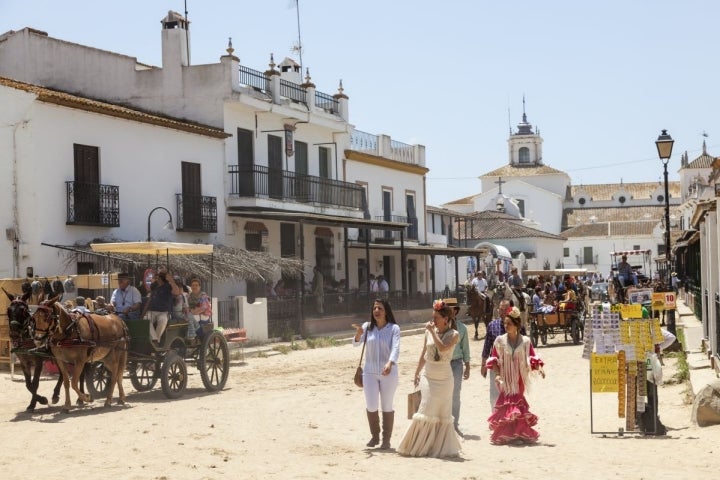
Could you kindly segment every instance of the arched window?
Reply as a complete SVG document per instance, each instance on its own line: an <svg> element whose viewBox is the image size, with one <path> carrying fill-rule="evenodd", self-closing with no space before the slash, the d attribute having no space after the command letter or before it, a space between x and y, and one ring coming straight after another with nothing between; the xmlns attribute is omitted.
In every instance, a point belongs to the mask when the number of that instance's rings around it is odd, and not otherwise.
<svg viewBox="0 0 720 480"><path fill-rule="evenodd" d="M530 163L530 155L529 148L525 147L521 147L519 150L519 163Z"/></svg>

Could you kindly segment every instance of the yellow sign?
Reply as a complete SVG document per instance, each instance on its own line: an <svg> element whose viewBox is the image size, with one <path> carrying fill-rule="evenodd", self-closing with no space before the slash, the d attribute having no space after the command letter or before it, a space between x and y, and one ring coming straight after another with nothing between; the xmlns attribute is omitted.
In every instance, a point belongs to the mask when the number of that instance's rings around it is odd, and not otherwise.
<svg viewBox="0 0 720 480"><path fill-rule="evenodd" d="M623 319L628 319L635 318L637 319L642 318L642 305L638 304L621 304L620 311Z"/></svg>
<svg viewBox="0 0 720 480"><path fill-rule="evenodd" d="M618 392L619 375L618 362L618 354L599 354L593 353L591 356L591 381L593 393L609 393Z"/></svg>
<svg viewBox="0 0 720 480"><path fill-rule="evenodd" d="M659 311L676 308L676 296L675 292L659 292L652 294L652 307L653 311Z"/></svg>

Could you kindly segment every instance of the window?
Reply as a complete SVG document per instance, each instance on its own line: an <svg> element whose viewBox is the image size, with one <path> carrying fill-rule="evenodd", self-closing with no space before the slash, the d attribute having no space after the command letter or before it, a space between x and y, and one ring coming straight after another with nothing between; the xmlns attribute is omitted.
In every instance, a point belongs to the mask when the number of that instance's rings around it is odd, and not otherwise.
<svg viewBox="0 0 720 480"><path fill-rule="evenodd" d="M415 198L414 194L406 194L406 205L407 223L411 224L407 228L406 235L408 239L417 240L418 238L418 222L415 205Z"/></svg>
<svg viewBox="0 0 720 480"><path fill-rule="evenodd" d="M201 180L201 165L197 163L185 162L181 162L182 200L182 225L183 229L197 230L202 229L202 203Z"/></svg>
<svg viewBox="0 0 720 480"><path fill-rule="evenodd" d="M519 163L523 164L524 163L530 163L530 153L529 148L525 147L521 147L518 152L519 156Z"/></svg>
<svg viewBox="0 0 720 480"><path fill-rule="evenodd" d="M624 196L620 196L618 200L620 202L618 203L624 204L626 201L626 197Z"/></svg>
<svg viewBox="0 0 720 480"><path fill-rule="evenodd" d="M253 170L254 162L253 135L253 131L237 128L238 166L238 194L246 196L253 196L255 191Z"/></svg>
<svg viewBox="0 0 720 480"><path fill-rule="evenodd" d="M73 192L74 208L74 217L75 223L88 224L96 224L100 222L100 198L99 147L76 144L74 144L74 188Z"/></svg>
<svg viewBox="0 0 720 480"><path fill-rule="evenodd" d="M296 253L295 224L289 223L281 223L280 226L281 253L281 257L294 257Z"/></svg>
<svg viewBox="0 0 720 480"><path fill-rule="evenodd" d="M591 246L589 247L584 247L583 250L583 263L586 264L594 264L593 253L593 247Z"/></svg>
<svg viewBox="0 0 720 480"><path fill-rule="evenodd" d="M657 201L659 202L663 202L664 200L664 195L658 195L657 197Z"/></svg>
<svg viewBox="0 0 720 480"><path fill-rule="evenodd" d="M568 257L570 256L569 249L570 251L569 247L564 247L563 250L563 257Z"/></svg>
<svg viewBox="0 0 720 480"><path fill-rule="evenodd" d="M297 174L308 175L308 147L307 143L303 142L295 141L295 171Z"/></svg>
<svg viewBox="0 0 720 480"><path fill-rule="evenodd" d="M523 199L514 199L516 200L520 215L523 217L525 217L525 203Z"/></svg>
<svg viewBox="0 0 720 480"><path fill-rule="evenodd" d="M640 245L633 245L633 250L640 250L641 246L640 248Z"/></svg>
<svg viewBox="0 0 720 480"><path fill-rule="evenodd" d="M319 147L319 176L325 178L330 178L331 167L330 162L330 154L329 148L325 147Z"/></svg>
<svg viewBox="0 0 720 480"><path fill-rule="evenodd" d="M280 136L268 135L267 139L268 145L268 193L270 197L279 199L283 198L283 167L282 160L283 156L282 139Z"/></svg>
<svg viewBox="0 0 720 480"><path fill-rule="evenodd" d="M581 197L578 201L579 204L581 205L585 205L586 201L587 200L583 197Z"/></svg>

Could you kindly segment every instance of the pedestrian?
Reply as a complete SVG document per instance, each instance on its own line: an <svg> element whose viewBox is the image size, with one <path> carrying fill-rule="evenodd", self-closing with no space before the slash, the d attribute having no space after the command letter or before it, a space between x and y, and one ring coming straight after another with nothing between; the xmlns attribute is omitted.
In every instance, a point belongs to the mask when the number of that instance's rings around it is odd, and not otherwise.
<svg viewBox="0 0 720 480"><path fill-rule="evenodd" d="M378 291L382 294L387 294L389 291L389 285L387 281L383 275L379 275L377 278L378 286Z"/></svg>
<svg viewBox="0 0 720 480"><path fill-rule="evenodd" d="M352 325L357 329L353 341L353 346L359 346L365 342L367 351L363 371L363 388L366 404L366 412L372 439L365 445L369 447L376 447L380 442L380 417L378 409L382 409L382 443L380 448L389 450L394 421L394 397L399 381L397 362L399 357L400 345L400 329L395 320L390 303L384 299L376 299L373 304L370 320L360 325Z"/></svg>
<svg viewBox="0 0 720 480"><path fill-rule="evenodd" d="M537 370L544 379L543 361L536 354L529 338L520 334L521 315L519 310L514 307L505 314L503 321L506 333L496 338L486 366L494 370L496 375L495 382L500 393L494 411L488 420L492 432L491 439L492 444L505 444L517 441L524 443L536 442L539 435L532 427L537 424L538 417L529 411L529 405L523 394L528 387L530 372Z"/></svg>
<svg viewBox="0 0 720 480"><path fill-rule="evenodd" d="M426 324L425 340L416 371L414 381L415 386L419 385L422 397L418 411L414 416L397 449L398 453L408 456L451 457L459 456L460 443L454 429L452 413L452 402L454 382L450 362L460 334L455 329L452 309L441 300L436 300L433 305L433 319Z"/></svg>
<svg viewBox="0 0 720 480"><path fill-rule="evenodd" d="M318 266L316 265L313 270L314 272L314 276L312 282L311 291L315 298L316 306L316 311L318 315L322 316L324 313L324 277Z"/></svg>
<svg viewBox="0 0 720 480"><path fill-rule="evenodd" d="M459 421L461 401L461 390L463 380L468 380L470 375L470 360L469 341L467 331L467 326L461 321L457 319L460 308L456 298L447 298L442 301L452 309L453 317L459 337L458 341L454 349L451 361L451 368L453 373L454 383L452 405L452 413L454 421L454 426L456 433L461 437L465 437L459 427Z"/></svg>
<svg viewBox="0 0 720 480"><path fill-rule="evenodd" d="M489 385L489 397L491 409L494 412L499 393L495 380L495 371L492 369L488 370L487 366L487 361L496 338L506 333L503 323L504 314L508 311L509 305L508 300L501 300L498 309L498 316L489 323L487 329L482 353L481 372L482 378L487 378L488 371L490 372Z"/></svg>
<svg viewBox="0 0 720 480"><path fill-rule="evenodd" d="M167 325L173 301L173 297L179 294L180 290L176 284L172 275L163 268L159 268L157 273L154 277L150 288L151 292L151 296L148 302L148 308L150 316L149 331L152 345L158 347Z"/></svg>

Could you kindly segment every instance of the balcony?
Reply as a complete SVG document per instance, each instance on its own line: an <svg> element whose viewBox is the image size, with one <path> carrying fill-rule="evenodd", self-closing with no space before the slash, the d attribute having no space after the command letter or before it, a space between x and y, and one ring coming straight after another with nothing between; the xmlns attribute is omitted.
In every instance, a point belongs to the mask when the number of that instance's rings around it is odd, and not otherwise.
<svg viewBox="0 0 720 480"><path fill-rule="evenodd" d="M217 201L216 197L194 195L176 194L177 216L177 231L194 232L213 233L217 233Z"/></svg>
<svg viewBox="0 0 720 480"><path fill-rule="evenodd" d="M351 142L350 149L358 152L362 152L400 162L412 165L425 166L425 150L423 146L419 145L410 145L392 139L386 135L376 135L357 130L354 130L351 136Z"/></svg>
<svg viewBox="0 0 720 480"><path fill-rule="evenodd" d="M363 211L365 204L363 187L356 184L320 177L301 174L290 171L269 168L265 166L255 165L250 168L241 168L237 165L231 165L228 170L231 177L230 196L264 198L282 201L288 201L325 206L332 206L348 208Z"/></svg>
<svg viewBox="0 0 720 480"><path fill-rule="evenodd" d="M119 187L117 186L67 181L66 186L67 209L66 220L66 225L78 225L112 227L119 227Z"/></svg>

